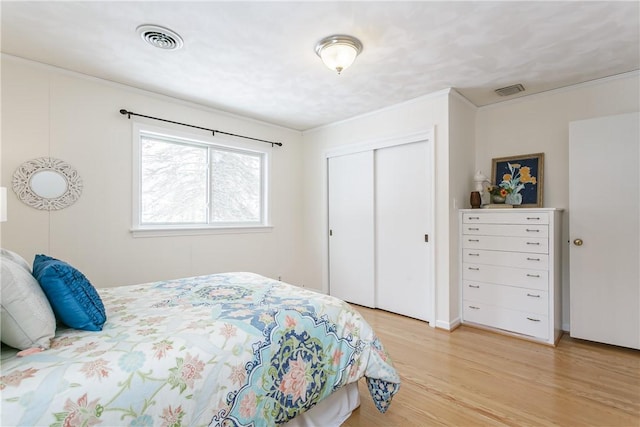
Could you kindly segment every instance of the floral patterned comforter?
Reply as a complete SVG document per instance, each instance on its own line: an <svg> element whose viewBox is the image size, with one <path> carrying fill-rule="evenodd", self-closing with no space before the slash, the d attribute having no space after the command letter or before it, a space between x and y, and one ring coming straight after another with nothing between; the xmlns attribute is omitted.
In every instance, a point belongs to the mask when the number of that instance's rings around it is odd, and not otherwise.
<svg viewBox="0 0 640 427"><path fill-rule="evenodd" d="M385 412L399 386L399 378L381 344L370 327L356 311L340 300L250 273L228 273L99 290L107 311L107 322L100 333L59 328L49 350L22 358L15 356L16 350L3 347L0 384L1 396L1 425L90 426L94 425L169 426L192 425L233 426L281 424L305 411L342 386L365 377L374 402L381 412Z"/></svg>

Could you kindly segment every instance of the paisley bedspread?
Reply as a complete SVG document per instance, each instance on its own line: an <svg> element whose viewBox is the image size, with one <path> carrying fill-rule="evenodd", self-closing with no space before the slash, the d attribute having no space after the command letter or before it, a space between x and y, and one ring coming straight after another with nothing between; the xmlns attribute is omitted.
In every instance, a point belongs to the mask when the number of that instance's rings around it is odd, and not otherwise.
<svg viewBox="0 0 640 427"><path fill-rule="evenodd" d="M249 273L228 273L99 290L109 317L102 332L91 332L59 328L49 350L22 358L15 357L16 350L3 347L0 384L1 400L1 425L90 426L94 425L167 426L194 425L230 426L272 425L283 423L308 409L342 386L365 377L374 402L381 412L385 412L399 386L400 380L379 340L358 312L338 299Z"/></svg>

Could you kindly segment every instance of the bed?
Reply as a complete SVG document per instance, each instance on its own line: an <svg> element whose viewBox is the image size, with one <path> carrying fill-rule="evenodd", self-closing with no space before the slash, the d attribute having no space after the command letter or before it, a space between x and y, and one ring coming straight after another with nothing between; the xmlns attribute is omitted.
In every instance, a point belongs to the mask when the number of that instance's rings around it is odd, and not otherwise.
<svg viewBox="0 0 640 427"><path fill-rule="evenodd" d="M97 290L106 318L100 330L80 330L58 325L47 349L18 353L19 349L3 345L1 360L1 425L44 425L63 426L86 425L176 426L183 425L240 426L286 425L291 426L339 426L359 404L357 381L364 378L376 407L385 413L400 384L399 377L376 334L358 312L341 300L251 273L243 272L211 275ZM8 262L3 256L3 273Z"/></svg>

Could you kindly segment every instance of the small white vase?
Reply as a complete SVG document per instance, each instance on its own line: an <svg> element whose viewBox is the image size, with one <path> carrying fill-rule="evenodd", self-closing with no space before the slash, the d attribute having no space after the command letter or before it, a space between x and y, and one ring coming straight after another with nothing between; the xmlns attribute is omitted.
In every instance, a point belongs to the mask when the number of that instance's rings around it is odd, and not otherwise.
<svg viewBox="0 0 640 427"><path fill-rule="evenodd" d="M522 195L518 193L508 193L506 197L505 202L506 204L513 205L521 205L522 203Z"/></svg>

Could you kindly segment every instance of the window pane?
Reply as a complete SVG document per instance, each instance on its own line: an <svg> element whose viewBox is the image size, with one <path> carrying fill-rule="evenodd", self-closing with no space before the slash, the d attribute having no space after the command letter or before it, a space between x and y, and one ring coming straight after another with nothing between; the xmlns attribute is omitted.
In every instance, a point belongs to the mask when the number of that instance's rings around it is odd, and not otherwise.
<svg viewBox="0 0 640 427"><path fill-rule="evenodd" d="M245 222L261 222L261 193L262 157L258 155L228 151L213 150L211 172L212 222L228 222L232 223Z"/></svg>
<svg viewBox="0 0 640 427"><path fill-rule="evenodd" d="M141 223L146 224L173 223L207 223L207 148L176 143L144 137L141 140Z"/></svg>

